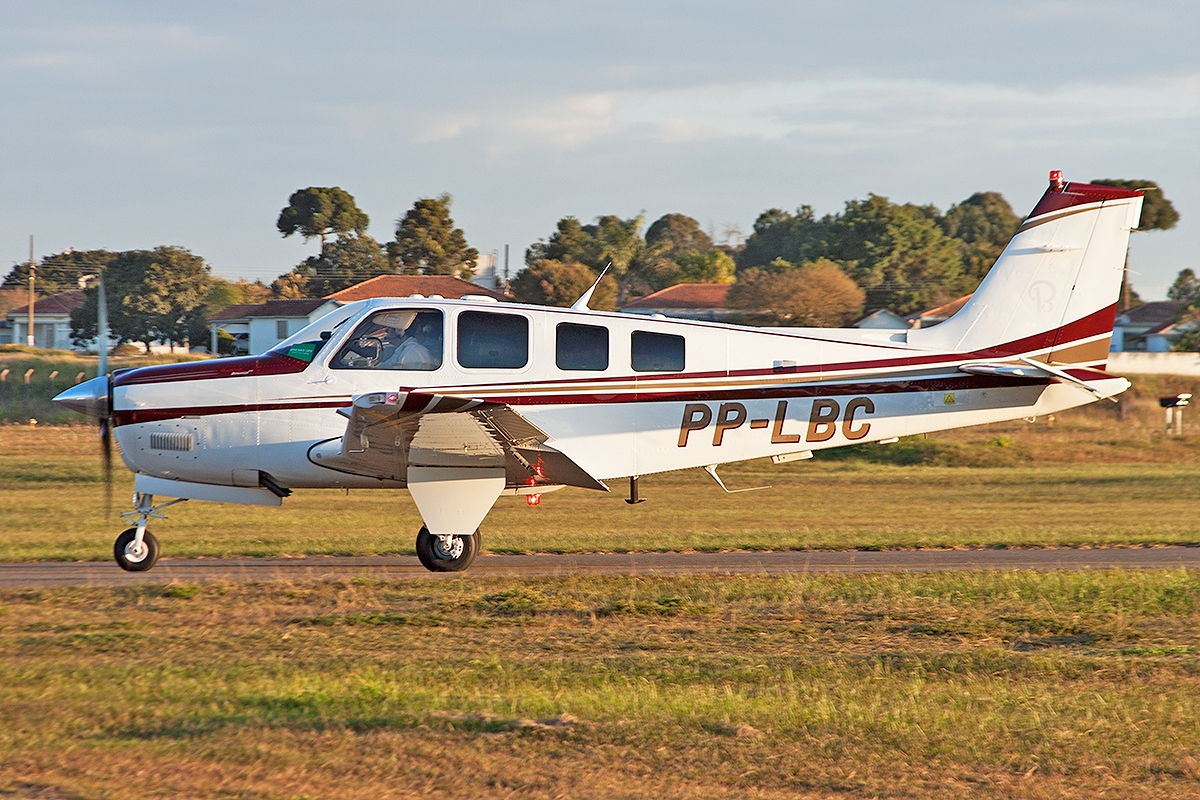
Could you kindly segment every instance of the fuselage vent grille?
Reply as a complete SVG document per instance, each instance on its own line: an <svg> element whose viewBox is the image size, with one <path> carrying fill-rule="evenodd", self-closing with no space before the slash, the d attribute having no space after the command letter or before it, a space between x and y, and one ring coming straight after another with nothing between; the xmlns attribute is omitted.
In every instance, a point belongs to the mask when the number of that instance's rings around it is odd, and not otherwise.
<svg viewBox="0 0 1200 800"><path fill-rule="evenodd" d="M151 432L149 443L151 449L169 451L190 452L194 450L194 438L191 432Z"/></svg>

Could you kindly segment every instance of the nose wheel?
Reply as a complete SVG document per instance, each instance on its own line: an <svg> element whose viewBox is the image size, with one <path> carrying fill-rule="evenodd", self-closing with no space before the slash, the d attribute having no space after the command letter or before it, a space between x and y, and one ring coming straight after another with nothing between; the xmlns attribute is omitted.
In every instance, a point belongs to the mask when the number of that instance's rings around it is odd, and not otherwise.
<svg viewBox="0 0 1200 800"><path fill-rule="evenodd" d="M434 572L453 572L465 570L473 561L478 552L480 543L480 533L478 529L470 536L452 535L432 535L426 526L422 526L416 538L416 554L421 564L427 569Z"/></svg>
<svg viewBox="0 0 1200 800"><path fill-rule="evenodd" d="M159 558L159 546L157 540L145 527L150 518L165 519L164 515L159 513L162 509L186 501L186 497L155 505L151 494L136 493L134 499L136 510L128 512L123 512L120 516L137 525L122 532L117 538L114 544L114 559L123 570L136 572L150 570Z"/></svg>
<svg viewBox="0 0 1200 800"><path fill-rule="evenodd" d="M114 557L118 565L126 571L136 572L149 570L156 562L159 556L159 545L156 539L148 530L144 530L140 542L137 541L137 527L124 530L117 538L114 544Z"/></svg>

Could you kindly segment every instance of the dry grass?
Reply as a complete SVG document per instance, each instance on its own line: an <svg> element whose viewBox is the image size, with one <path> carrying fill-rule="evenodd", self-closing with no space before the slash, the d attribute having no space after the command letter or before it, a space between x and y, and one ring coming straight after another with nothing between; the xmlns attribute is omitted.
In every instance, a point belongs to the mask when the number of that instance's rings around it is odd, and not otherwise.
<svg viewBox="0 0 1200 800"><path fill-rule="evenodd" d="M1184 439L1163 436L1156 395L1187 387L1145 382L1126 401L1124 419L1106 402L1058 416L1055 425L1009 423L908 439L891 446L869 445L821 454L815 460L775 467L764 461L728 466L722 472L731 487L773 484L771 491L724 496L700 470L644 477L641 491L651 502L632 508L620 501L626 487L615 481L612 495L571 489L545 496L541 507L526 507L520 498L502 498L484 523L484 548L493 552L545 552L755 549L793 549L1200 544L1195 508L1200 496L1200 434L1190 421ZM170 510L170 519L153 526L168 556L411 553L419 518L406 491L303 491L288 499L280 510L195 502ZM0 431L0 513L7 529L0 543L0 560L60 559L106 560L112 541L124 522L104 517L95 431L84 427L1 426ZM115 510L127 509L133 480L118 464Z"/></svg>
<svg viewBox="0 0 1200 800"><path fill-rule="evenodd" d="M71 589L3 593L0 603L0 796L63 797L388 797L392 796L665 797L1137 797L1200 796L1199 575L1171 572L691 578L457 579L420 584L371 582Z"/></svg>

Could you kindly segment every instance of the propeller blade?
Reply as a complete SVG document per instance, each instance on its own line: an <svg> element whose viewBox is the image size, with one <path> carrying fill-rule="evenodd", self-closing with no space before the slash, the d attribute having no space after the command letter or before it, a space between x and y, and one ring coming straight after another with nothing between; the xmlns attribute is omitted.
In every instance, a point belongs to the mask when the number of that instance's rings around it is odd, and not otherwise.
<svg viewBox="0 0 1200 800"><path fill-rule="evenodd" d="M103 461L103 474L102 479L104 484L105 502L105 518L110 517L112 513L113 501L112 438L110 421L108 417L103 417L99 423Z"/></svg>

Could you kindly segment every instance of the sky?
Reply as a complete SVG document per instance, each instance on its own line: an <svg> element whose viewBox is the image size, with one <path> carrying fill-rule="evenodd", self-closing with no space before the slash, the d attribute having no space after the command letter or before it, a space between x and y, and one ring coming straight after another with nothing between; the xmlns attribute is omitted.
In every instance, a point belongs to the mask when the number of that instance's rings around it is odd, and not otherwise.
<svg viewBox="0 0 1200 800"><path fill-rule="evenodd" d="M27 259L31 233L39 257L67 248L130 249L179 244L204 257L219 276L270 281L316 251L317 243L281 237L274 224L290 193L305 186L342 186L371 217L370 233L382 242L393 238L396 220L419 198L451 193L454 219L481 253L510 247L514 271L529 244L550 234L562 216L689 214L722 239L734 228L748 235L762 210L808 205L825 214L869 193L945 208L979 191L1000 191L1023 216L1042 194L1051 168L1070 179L1123 178L1153 180L1182 214L1175 230L1134 235L1129 256L1134 285L1144 299L1161 299L1181 268L1200 268L1200 6L1193 2L969 2L592 2L220 2L0 2L0 270Z"/></svg>

